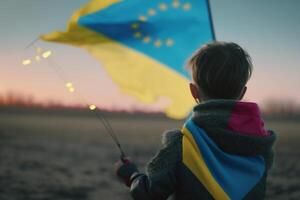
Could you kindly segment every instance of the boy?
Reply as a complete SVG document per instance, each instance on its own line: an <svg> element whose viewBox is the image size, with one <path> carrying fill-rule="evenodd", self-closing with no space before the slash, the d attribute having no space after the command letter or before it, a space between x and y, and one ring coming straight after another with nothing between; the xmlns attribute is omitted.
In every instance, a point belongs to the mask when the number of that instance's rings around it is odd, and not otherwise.
<svg viewBox="0 0 300 200"><path fill-rule="evenodd" d="M192 71L193 83L190 83L190 91L197 104L194 108L192 117L187 120L182 130L167 131L163 136L163 147L149 163L147 167L147 174L139 173L135 165L128 160L117 163L117 175L130 187L132 198L143 200L178 199L182 200L191 199L248 199L255 200L264 199L268 172L273 162L273 154L272 147L276 137L274 133L265 129L257 104L253 103L240 101L243 97L247 89L246 84L252 73L252 64L249 55L241 47L234 43L214 42L201 47L189 60L188 65Z"/></svg>

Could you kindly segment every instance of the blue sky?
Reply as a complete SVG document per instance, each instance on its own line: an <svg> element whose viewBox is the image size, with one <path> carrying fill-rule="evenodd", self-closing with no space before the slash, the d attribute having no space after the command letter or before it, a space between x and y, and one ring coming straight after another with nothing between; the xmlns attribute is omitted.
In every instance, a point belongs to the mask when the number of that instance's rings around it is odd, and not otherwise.
<svg viewBox="0 0 300 200"><path fill-rule="evenodd" d="M299 92L300 86L300 42L299 38L300 32L299 20L300 16L300 0L288 0L284 1L276 0L211 0L211 6L217 40L236 42L246 49L252 57L254 64L254 74L248 85L247 100L256 101L262 104L272 99L285 100L290 99L300 104L300 96ZM53 0L49 1L33 0L1 0L0 5L0 57L1 61L0 70L0 95L12 91L18 93L34 95L37 100L53 99L59 101L75 103L79 101L67 94L62 82L61 84L55 74L43 63L28 69L21 66L21 60L33 53L34 49L23 50L27 44L39 35L57 30L64 30L67 21L74 11L82 6L88 0ZM55 56L55 63L64 69L70 80L74 80L82 94L90 101L109 107L116 106L128 108L136 106L144 106L132 98L123 95L105 73L100 64L91 57L83 50L68 46L42 42L36 44L45 49L52 49ZM154 108L159 108L160 104L158 103Z"/></svg>

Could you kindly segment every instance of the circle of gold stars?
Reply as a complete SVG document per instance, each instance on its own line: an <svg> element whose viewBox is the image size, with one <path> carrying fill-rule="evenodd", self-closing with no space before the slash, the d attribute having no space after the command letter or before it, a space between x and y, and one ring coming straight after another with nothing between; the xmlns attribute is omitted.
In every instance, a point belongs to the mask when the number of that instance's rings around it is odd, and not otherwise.
<svg viewBox="0 0 300 200"><path fill-rule="evenodd" d="M140 25L143 23L147 22L148 19L158 14L158 12L164 12L168 10L169 9L181 9L184 11L188 11L192 8L192 4L188 2L183 3L178 0L173 0L172 3L168 4L166 3L162 3L158 4L156 8L150 8L148 9L146 14L142 15L139 15L138 18L137 22L135 22L131 24L131 28L133 32L133 37L136 39L140 40L145 44L151 44L155 47L158 48L164 46L168 47L172 47L173 46L175 42L172 38L168 38L163 40L160 38L151 38L151 36L142 32L140 29Z"/></svg>

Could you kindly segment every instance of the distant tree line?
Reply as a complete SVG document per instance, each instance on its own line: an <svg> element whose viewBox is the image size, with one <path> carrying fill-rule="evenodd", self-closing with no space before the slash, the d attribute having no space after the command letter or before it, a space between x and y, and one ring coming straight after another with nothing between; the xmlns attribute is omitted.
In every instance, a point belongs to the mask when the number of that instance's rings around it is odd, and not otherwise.
<svg viewBox="0 0 300 200"><path fill-rule="evenodd" d="M264 107L263 112L265 115L282 116L287 116L285 117L292 116L296 116L300 117L300 107L299 103L296 103L295 101L287 99L288 100L270 100L266 102L263 106Z"/></svg>
<svg viewBox="0 0 300 200"><path fill-rule="evenodd" d="M31 108L29 107L38 108L77 108L84 107L81 105L66 105L58 101L52 100L45 101L41 102L35 100L33 95L25 95L17 93L11 92L7 92L9 93L2 95L0 93L0 106L9 106L26 107Z"/></svg>
<svg viewBox="0 0 300 200"><path fill-rule="evenodd" d="M72 105L66 105L58 101L52 100L50 100L42 102L35 101L34 96L32 95L26 95L10 92L6 93L8 94L0 94L0 106L12 106L23 107L32 108L30 107L37 108L73 108L78 109L87 108L83 105L78 104ZM269 116L280 116L289 117L298 116L300 119L300 107L299 103L297 103L291 100L269 100L261 107L263 107L262 111L264 115ZM143 110L138 109L137 112L141 112Z"/></svg>

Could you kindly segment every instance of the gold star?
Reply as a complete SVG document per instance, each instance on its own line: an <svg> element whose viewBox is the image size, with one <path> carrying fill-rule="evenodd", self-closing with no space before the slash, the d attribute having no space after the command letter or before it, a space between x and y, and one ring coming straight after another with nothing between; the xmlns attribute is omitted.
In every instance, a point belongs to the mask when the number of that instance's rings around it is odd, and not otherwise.
<svg viewBox="0 0 300 200"><path fill-rule="evenodd" d="M160 47L162 44L160 40L156 40L154 44L156 47Z"/></svg>
<svg viewBox="0 0 300 200"><path fill-rule="evenodd" d="M134 35L135 38L141 38L142 34L139 32L135 32Z"/></svg>
<svg viewBox="0 0 300 200"><path fill-rule="evenodd" d="M172 5L174 8L178 8L180 6L180 2L178 0L174 0L172 4Z"/></svg>
<svg viewBox="0 0 300 200"><path fill-rule="evenodd" d="M151 40L152 39L148 36L147 36L143 38L143 42L145 43L149 43Z"/></svg>
<svg viewBox="0 0 300 200"><path fill-rule="evenodd" d="M174 44L174 41L173 40L169 38L169 39L166 40L166 44L169 48L170 47Z"/></svg>
<svg viewBox="0 0 300 200"><path fill-rule="evenodd" d="M190 10L191 8L191 4L190 3L186 3L183 5L183 9L186 11Z"/></svg>
<svg viewBox="0 0 300 200"><path fill-rule="evenodd" d="M150 16L152 16L156 14L156 11L155 10L151 8L151 9L148 10L149 17Z"/></svg>
<svg viewBox="0 0 300 200"><path fill-rule="evenodd" d="M141 16L140 15L139 20L143 22L147 21L147 17L143 16Z"/></svg>
<svg viewBox="0 0 300 200"><path fill-rule="evenodd" d="M159 9L163 11L167 10L168 6L167 8L167 4L163 3L162 2L159 6Z"/></svg>
<svg viewBox="0 0 300 200"><path fill-rule="evenodd" d="M131 23L131 28L134 29L138 29L139 28L139 24L137 23L133 23L132 25Z"/></svg>

